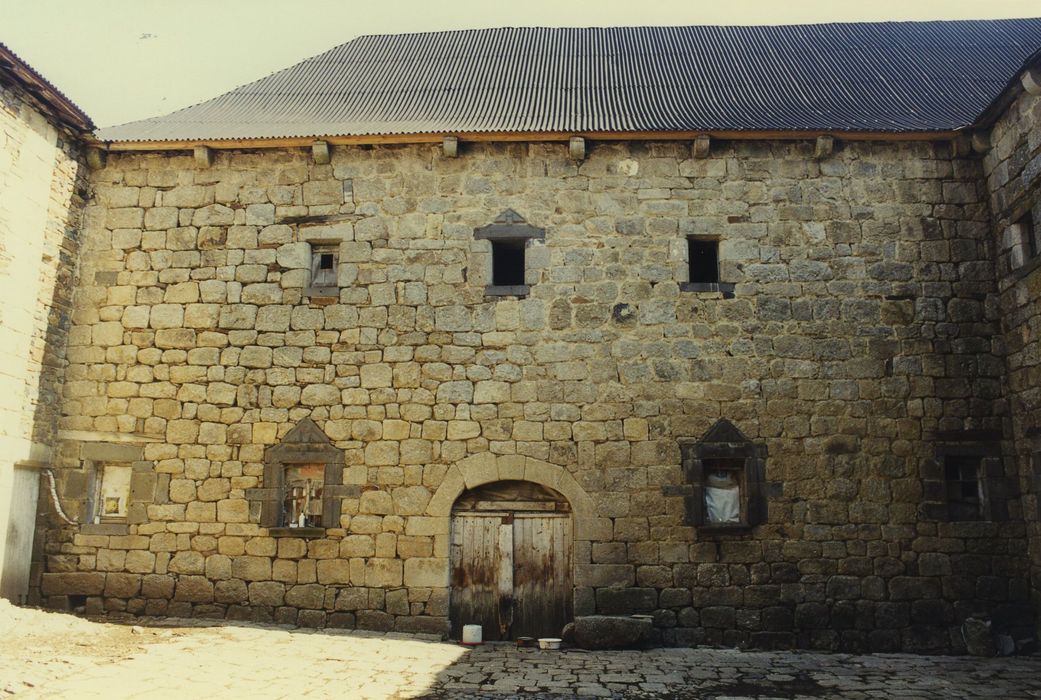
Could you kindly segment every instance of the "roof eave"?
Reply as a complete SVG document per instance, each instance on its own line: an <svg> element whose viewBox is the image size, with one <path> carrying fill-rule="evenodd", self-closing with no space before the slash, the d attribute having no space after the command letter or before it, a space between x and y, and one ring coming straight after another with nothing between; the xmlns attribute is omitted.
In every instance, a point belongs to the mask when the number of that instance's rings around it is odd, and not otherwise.
<svg viewBox="0 0 1041 700"><path fill-rule="evenodd" d="M1005 112L1012 103L1025 91L1024 84L1024 74L1028 71L1041 69L1041 50L1038 50L1024 61L1023 65L1013 75L1009 80L1006 87L981 113L974 121L973 126L979 129L990 129Z"/></svg>
<svg viewBox="0 0 1041 700"><path fill-rule="evenodd" d="M45 78L6 46L0 42L0 70L14 80L60 123L81 136L88 136L96 127L89 116Z"/></svg>
<svg viewBox="0 0 1041 700"><path fill-rule="evenodd" d="M447 136L453 136L464 142L564 142L577 135L595 141L688 141L703 135L722 140L801 140L827 136L849 141L940 141L953 139L963 133L962 129L936 131L892 131L794 130L740 130L557 132L468 132L346 135L325 135L305 137L259 137L255 138L122 141L101 142L107 149L114 152L187 150L199 146L222 150L309 147L317 141L323 141L331 145L439 144Z"/></svg>

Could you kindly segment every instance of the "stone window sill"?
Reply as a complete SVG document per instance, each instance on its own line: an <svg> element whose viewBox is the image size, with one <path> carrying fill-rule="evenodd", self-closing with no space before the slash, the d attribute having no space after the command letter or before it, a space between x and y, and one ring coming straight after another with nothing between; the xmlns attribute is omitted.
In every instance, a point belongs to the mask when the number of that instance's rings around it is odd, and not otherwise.
<svg viewBox="0 0 1041 700"><path fill-rule="evenodd" d="M485 296L515 296L522 297L527 296L530 292L530 285L487 285L485 288Z"/></svg>
<svg viewBox="0 0 1041 700"><path fill-rule="evenodd" d="M752 530L754 526L747 523L728 523L726 524L720 523L718 524L705 524L697 527L698 533L713 534L744 533Z"/></svg>
<svg viewBox="0 0 1041 700"><path fill-rule="evenodd" d="M334 298L338 300L340 289L337 287L308 287L303 289L303 295L314 298Z"/></svg>
<svg viewBox="0 0 1041 700"><path fill-rule="evenodd" d="M682 282L679 286L681 292L708 293L721 293L724 298L733 298L736 285L732 283L712 282L714 283L702 283Z"/></svg>
<svg viewBox="0 0 1041 700"><path fill-rule="evenodd" d="M129 532L129 525L123 522L109 522L107 523L86 523L81 525L79 532L84 535L91 535L114 536L127 535Z"/></svg>
<svg viewBox="0 0 1041 700"><path fill-rule="evenodd" d="M1015 268L1012 272L1016 279L1021 280L1031 275L1032 273L1041 268L1041 253L1031 258L1018 268Z"/></svg>
<svg viewBox="0 0 1041 700"><path fill-rule="evenodd" d="M307 539L320 538L326 536L326 529L318 527L276 527L268 529L269 535L274 538L289 537L293 537Z"/></svg>

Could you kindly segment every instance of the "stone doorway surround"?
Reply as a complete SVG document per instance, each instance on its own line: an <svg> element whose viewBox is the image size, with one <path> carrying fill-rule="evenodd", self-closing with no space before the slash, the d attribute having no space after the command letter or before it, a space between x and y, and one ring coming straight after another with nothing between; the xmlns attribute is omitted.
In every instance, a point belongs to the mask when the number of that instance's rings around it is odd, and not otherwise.
<svg viewBox="0 0 1041 700"><path fill-rule="evenodd" d="M435 531L444 536L436 538L434 556L439 562L437 577L446 591L449 586L450 533L452 509L456 500L465 491L496 481L529 481L556 491L566 498L572 508L574 557L575 615L583 608L578 592L581 588L593 586L597 577L596 566L589 563L588 553L583 559L581 551L589 551L589 542L610 540L612 536L612 523L610 519L598 516L592 499L570 473L563 467L522 455L497 455L490 453L480 453L459 461L449 469L427 506L426 516L434 520ZM410 566L406 559L405 568L407 580Z"/></svg>

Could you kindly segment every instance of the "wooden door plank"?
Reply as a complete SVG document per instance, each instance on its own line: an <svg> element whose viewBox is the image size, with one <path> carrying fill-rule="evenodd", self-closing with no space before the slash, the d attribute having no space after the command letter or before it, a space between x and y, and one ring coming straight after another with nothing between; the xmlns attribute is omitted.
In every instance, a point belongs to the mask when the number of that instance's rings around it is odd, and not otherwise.
<svg viewBox="0 0 1041 700"><path fill-rule="evenodd" d="M453 638L460 638L463 624L482 624L484 639L494 640L502 638L498 607L499 602L498 575L500 565L498 553L500 519L477 516L458 516L453 519L451 539L451 561L452 587L450 593L450 616Z"/></svg>
<svg viewBox="0 0 1041 700"><path fill-rule="evenodd" d="M573 590L571 580L571 518L555 516L548 513L516 518L515 524L515 564L514 583L516 602L513 631L515 636L559 636L564 625L571 620Z"/></svg>

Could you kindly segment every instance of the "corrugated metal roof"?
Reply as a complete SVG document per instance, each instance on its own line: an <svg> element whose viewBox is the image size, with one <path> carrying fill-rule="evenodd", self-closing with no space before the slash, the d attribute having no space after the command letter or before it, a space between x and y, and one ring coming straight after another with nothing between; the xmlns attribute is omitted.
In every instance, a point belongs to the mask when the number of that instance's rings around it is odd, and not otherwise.
<svg viewBox="0 0 1041 700"><path fill-rule="evenodd" d="M86 133L94 130L96 126L87 114L55 86L6 45L0 42L0 71L17 82L51 111L56 118L78 132Z"/></svg>
<svg viewBox="0 0 1041 700"><path fill-rule="evenodd" d="M110 141L169 141L291 137L491 132L794 131L809 130L891 132L947 131L967 127L1005 88L1026 57L1041 47L1041 19L933 22L871 23L746 27L512 28L361 37L214 99L167 115L100 130L98 137Z"/></svg>

